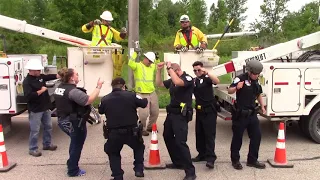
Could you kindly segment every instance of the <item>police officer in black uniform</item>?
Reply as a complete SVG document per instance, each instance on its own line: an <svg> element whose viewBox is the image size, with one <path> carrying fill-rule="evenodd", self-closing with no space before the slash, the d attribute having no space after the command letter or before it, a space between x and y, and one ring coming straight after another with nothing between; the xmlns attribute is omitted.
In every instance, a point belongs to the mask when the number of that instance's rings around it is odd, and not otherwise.
<svg viewBox="0 0 320 180"><path fill-rule="evenodd" d="M242 144L242 139L245 129L247 129L250 140L249 151L247 158L247 166L263 169L265 168L265 164L258 162L258 154L260 145L261 137L261 133L259 125L259 120L257 116L257 110L255 102L257 98L261 107L262 113L266 112L263 102L261 94L262 94L262 88L258 82L258 78L263 69L263 65L257 60L252 60L247 63L246 68L247 72L236 77L233 81L228 90L228 94L232 94L236 92L236 102L233 107L232 116L232 128L233 134L231 146L231 157L232 165L235 169L239 170L243 168L240 162L240 156L239 152L241 148Z"/></svg>
<svg viewBox="0 0 320 180"><path fill-rule="evenodd" d="M164 125L164 130L163 135L165 142L167 148L173 164L167 164L166 167L173 169L184 169L186 174L184 180L192 180L196 179L195 168L192 163L190 151L188 146L186 142L187 141L188 127L188 122L192 120L193 111L192 106L193 81L192 77L181 70L179 65L174 63L168 62L166 64L168 73L171 77L171 79L163 81L161 79L161 70L164 66L163 62L158 64L156 78L156 84L161 87L165 87L169 90L171 99L169 104L166 108L167 112L167 116Z"/></svg>
<svg viewBox="0 0 320 180"><path fill-rule="evenodd" d="M215 151L215 144L216 128L217 118L216 101L214 97L213 90L213 84L217 84L221 81L213 74L209 74L205 68L203 68L203 63L199 61L193 62L193 70L196 76L194 84L195 84L194 90L194 94L196 102L195 108L196 110L196 148L198 152L198 156L192 159L193 162L207 161L206 166L209 168L214 168L214 163L217 158Z"/></svg>
<svg viewBox="0 0 320 180"><path fill-rule="evenodd" d="M115 78L111 84L113 89L111 93L103 97L100 104L98 109L100 114L105 114L106 118L106 125L104 125L104 137L108 139L104 146L104 150L106 154L108 154L113 177L116 180L122 180L124 172L121 168L121 157L120 153L122 148L125 143L134 150L134 169L136 177L144 177L143 169L144 167L144 152L145 148L144 143L142 137L142 131L143 127L141 123L138 123L137 108L139 107L144 108L148 105L148 100L139 96L132 92L126 91L125 81L121 78Z"/></svg>
<svg viewBox="0 0 320 180"><path fill-rule="evenodd" d="M58 121L59 126L71 139L69 150L69 158L67 162L68 170L67 174L70 176L82 176L86 174L86 172L78 167L78 163L80 158L82 149L87 135L86 122L88 120L91 109L90 106L94 101L97 97L104 82L99 79L97 85L97 86L91 95L87 95L85 89L81 88L77 88L76 86L79 81L78 77L78 73L73 69L64 68L58 72L61 79L61 83L56 89L54 93L54 97L56 105Z"/></svg>

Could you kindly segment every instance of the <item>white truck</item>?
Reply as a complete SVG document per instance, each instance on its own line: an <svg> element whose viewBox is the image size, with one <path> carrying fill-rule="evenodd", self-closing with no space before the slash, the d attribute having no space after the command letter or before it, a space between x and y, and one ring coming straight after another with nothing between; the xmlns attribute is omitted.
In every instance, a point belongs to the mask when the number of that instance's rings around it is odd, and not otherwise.
<svg viewBox="0 0 320 180"><path fill-rule="evenodd" d="M212 61L213 67L205 67L218 76L224 75L230 73L233 78L243 72L246 64L249 60L257 59L263 63L264 68L258 79L263 89L263 97L266 107L266 114L258 113L262 116L277 124L281 121L285 121L288 126L292 125L292 121L298 121L301 131L308 137L317 143L320 143L320 64L320 50L307 51L307 49L320 43L320 31L283 43L278 44L258 51L243 51L233 52L234 58L224 64L216 65L217 61ZM229 84L219 84L215 87L214 94L222 110L218 114L223 120L231 120L231 108L236 100L235 94L229 95L227 91ZM169 61L179 63L184 70L190 75L194 75L191 64L197 60L203 60L200 55L196 58L193 51L179 52L179 55L165 54L165 61Z"/></svg>

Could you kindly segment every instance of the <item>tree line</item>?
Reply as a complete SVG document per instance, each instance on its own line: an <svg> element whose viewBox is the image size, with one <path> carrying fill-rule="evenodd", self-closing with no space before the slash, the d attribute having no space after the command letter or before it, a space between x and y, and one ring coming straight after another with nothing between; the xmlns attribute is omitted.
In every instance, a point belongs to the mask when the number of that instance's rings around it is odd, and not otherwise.
<svg viewBox="0 0 320 180"><path fill-rule="evenodd" d="M174 38L177 31L180 27L179 19L182 14L188 14L191 20L192 25L197 27L206 34L222 33L229 20L235 19L229 31L234 32L242 31L244 27L243 21L248 17L244 15L247 9L246 4L248 0L220 0L210 6L210 13L206 13L208 8L204 0L180 0L174 3L170 0L139 0L139 30L140 44L144 49L163 52L164 51L172 51ZM27 23L81 38L91 40L91 34L86 34L81 31L81 26L89 21L97 19L104 10L108 10L112 12L114 19L112 26L118 29L126 25L128 17L128 0L74 0L70 1L62 0L0 0L0 14L9 17L27 21ZM259 9L261 9L260 20L257 20L250 25L250 30L260 31L258 36L225 38L219 45L217 49L220 56L226 56L230 57L232 51L246 50L253 46L261 45L266 47L278 43L287 41L319 30L318 19L319 4L315 2L308 3L296 12L289 12L286 5L291 0L265 0ZM7 54L34 54L41 53L48 54L49 58L56 54L65 56L68 45L43 38L38 38L33 35L23 34L0 28L0 34L5 35L7 43ZM216 40L209 39L209 48L212 48ZM119 44L125 47L127 46L127 40ZM1 44L0 51L4 49Z"/></svg>

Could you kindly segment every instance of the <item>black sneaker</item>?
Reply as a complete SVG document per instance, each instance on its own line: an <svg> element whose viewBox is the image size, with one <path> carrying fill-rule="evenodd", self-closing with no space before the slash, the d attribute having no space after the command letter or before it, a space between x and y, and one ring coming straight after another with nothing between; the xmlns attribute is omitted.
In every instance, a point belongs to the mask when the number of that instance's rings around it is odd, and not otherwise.
<svg viewBox="0 0 320 180"><path fill-rule="evenodd" d="M241 170L243 169L243 167L239 161L237 162L232 162L232 167L233 165L234 169Z"/></svg>
<svg viewBox="0 0 320 180"><path fill-rule="evenodd" d="M135 176L138 177L144 177L144 173L142 172L135 172Z"/></svg>
<svg viewBox="0 0 320 180"><path fill-rule="evenodd" d="M249 162L251 163L247 162L247 166L252 167L254 167L260 169L265 169L266 167L264 163L261 163L257 161L253 163Z"/></svg>
<svg viewBox="0 0 320 180"><path fill-rule="evenodd" d="M199 156L197 156L194 158L192 158L192 162L196 162L205 161L205 157L202 157L198 155Z"/></svg>
<svg viewBox="0 0 320 180"><path fill-rule="evenodd" d="M172 163L170 164L166 164L166 168L171 169L184 169L182 166L176 165Z"/></svg>
<svg viewBox="0 0 320 180"><path fill-rule="evenodd" d="M214 162L211 161L210 163L210 161L206 163L206 167L211 168L209 169L214 169Z"/></svg>
<svg viewBox="0 0 320 180"><path fill-rule="evenodd" d="M195 180L196 179L196 175L190 175L192 176L188 175L186 176L185 176L183 180Z"/></svg>

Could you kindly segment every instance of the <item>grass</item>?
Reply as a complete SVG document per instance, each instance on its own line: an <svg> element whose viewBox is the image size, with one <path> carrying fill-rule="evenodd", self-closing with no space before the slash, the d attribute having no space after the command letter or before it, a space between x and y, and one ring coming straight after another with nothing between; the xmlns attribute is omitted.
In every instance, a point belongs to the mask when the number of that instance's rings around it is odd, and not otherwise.
<svg viewBox="0 0 320 180"><path fill-rule="evenodd" d="M164 108L169 104L170 100L170 96L168 90L164 88L156 88L156 91L158 95L159 103L159 108ZM231 78L230 74L227 74L219 77L221 84L228 84L231 82ZM123 65L122 76L127 83L128 81L128 68L127 64L125 64ZM226 57L222 56L224 57L220 57L220 61L219 64L222 64L230 60L230 57ZM93 104L94 107L97 107L100 102L100 98L98 98ZM163 53L159 53L162 55L163 56ZM159 58L163 59L163 57L161 57ZM122 58L126 58L126 59L128 58L124 57Z"/></svg>

